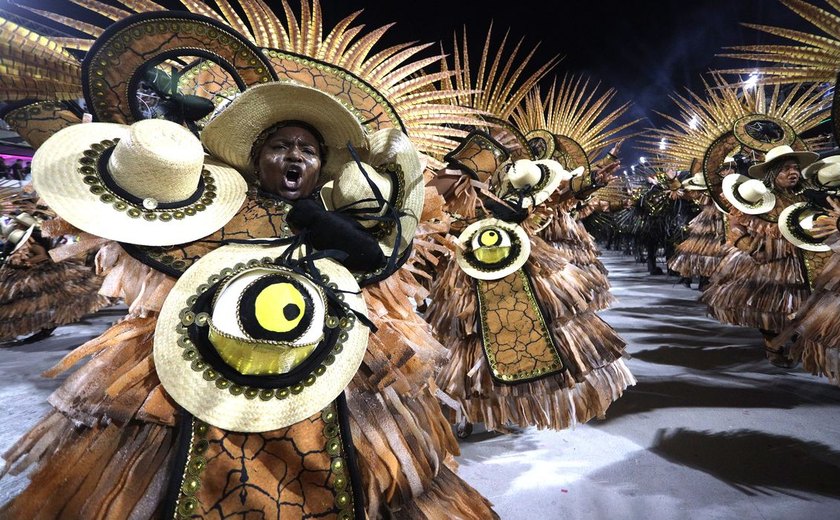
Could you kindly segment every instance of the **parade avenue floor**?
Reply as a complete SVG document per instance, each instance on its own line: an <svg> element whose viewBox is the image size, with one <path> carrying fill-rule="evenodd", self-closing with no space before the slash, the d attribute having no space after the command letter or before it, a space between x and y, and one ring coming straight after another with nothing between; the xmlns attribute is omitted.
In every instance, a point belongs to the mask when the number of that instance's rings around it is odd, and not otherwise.
<svg viewBox="0 0 840 520"><path fill-rule="evenodd" d="M674 277L650 276L631 257L609 252L603 255L618 303L602 315L628 342L629 366L639 383L608 409L607 418L561 432L528 429L509 435L488 434L479 427L462 444L459 474L491 500L503 519L642 519L755 520L840 519L840 389L798 369L787 371L771 366L764 358L758 331L722 325L706 316L697 291L675 284ZM35 344L0 349L0 375L4 382L0 397L0 452L5 450L49 409L45 399L62 381L42 379L39 374L61 358L70 349L91 338L122 315L125 308L113 308L78 324L57 329L54 336ZM6 501L25 484L25 476L5 477L0 483L0 504Z"/></svg>

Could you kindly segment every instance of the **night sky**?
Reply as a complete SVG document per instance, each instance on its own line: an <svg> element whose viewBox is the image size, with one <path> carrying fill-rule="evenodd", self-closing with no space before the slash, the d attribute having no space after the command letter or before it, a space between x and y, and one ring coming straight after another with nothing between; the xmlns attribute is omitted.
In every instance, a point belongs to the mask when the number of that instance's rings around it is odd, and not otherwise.
<svg viewBox="0 0 840 520"><path fill-rule="evenodd" d="M371 29L390 22L397 22L380 43L387 45L409 41L432 42L444 41L445 49L451 51L453 34L467 27L471 42L471 56L476 60L492 20L495 43L509 27L512 39L525 38L524 49L542 43L532 63L534 68L558 54L564 57L553 73L582 72L601 82L603 86L619 89L615 103L634 102L627 117L643 119L638 127L647 128L664 122L655 112L674 112L668 95L685 87L700 91L702 74L710 70L755 64L715 57L726 45L770 43L770 36L741 26L739 21L781 26L814 32L810 26L776 0L586 0L579 2L524 0L504 3L505 8L494 7L496 3L474 0L408 0L400 1L322 0L325 23L328 28L355 10L365 9L356 21ZM67 0L22 0L32 5L78 16L79 9ZM170 0L157 0L166 5L178 5ZM279 1L267 0L270 5L280 5ZM822 6L824 0L810 0ZM296 10L297 0L289 0ZM510 6L522 7L515 11Z"/></svg>

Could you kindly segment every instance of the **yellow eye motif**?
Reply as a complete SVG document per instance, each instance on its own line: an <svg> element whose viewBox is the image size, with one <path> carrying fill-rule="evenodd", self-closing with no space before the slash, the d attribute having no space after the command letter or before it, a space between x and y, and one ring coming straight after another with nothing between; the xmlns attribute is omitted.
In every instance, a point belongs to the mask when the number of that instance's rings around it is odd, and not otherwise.
<svg viewBox="0 0 840 520"><path fill-rule="evenodd" d="M266 287L256 296L254 302L256 322L265 330L280 333L286 333L294 329L300 323L304 316L306 307L304 296L298 288L287 282L285 283L275 283Z"/></svg>
<svg viewBox="0 0 840 520"><path fill-rule="evenodd" d="M498 227L490 226L479 230L474 236L472 240L472 244L473 254L478 261L484 264L497 264L503 261L509 256L511 249L511 237L507 231Z"/></svg>

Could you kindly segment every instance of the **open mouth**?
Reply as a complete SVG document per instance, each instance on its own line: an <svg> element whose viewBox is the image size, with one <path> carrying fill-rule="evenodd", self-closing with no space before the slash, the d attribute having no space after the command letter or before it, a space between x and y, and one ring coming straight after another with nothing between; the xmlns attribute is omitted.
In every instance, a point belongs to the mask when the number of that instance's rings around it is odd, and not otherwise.
<svg viewBox="0 0 840 520"><path fill-rule="evenodd" d="M302 172L297 168L293 167L288 169L285 173L284 178L284 184L287 189L293 189L298 187L300 181L302 176Z"/></svg>

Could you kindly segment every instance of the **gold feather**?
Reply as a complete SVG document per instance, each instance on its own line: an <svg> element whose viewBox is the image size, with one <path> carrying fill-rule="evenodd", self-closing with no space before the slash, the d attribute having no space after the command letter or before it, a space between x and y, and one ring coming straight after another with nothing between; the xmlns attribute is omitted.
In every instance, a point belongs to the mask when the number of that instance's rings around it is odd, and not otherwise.
<svg viewBox="0 0 840 520"><path fill-rule="evenodd" d="M651 154L654 165L663 168L688 169L693 160L702 160L706 151L717 138L732 130L736 121L751 114L763 114L786 121L798 135L813 128L822 122L828 115L830 103L816 84L806 88L802 84L797 85L784 96L780 85L745 87L742 81L729 82L719 74L712 74L712 84L704 80L704 92L700 94L688 91L686 95L675 95L671 97L680 113L678 117L660 114L669 124L663 128L652 129L642 141L641 149ZM663 139L666 144L665 149L659 149Z"/></svg>
<svg viewBox="0 0 840 520"><path fill-rule="evenodd" d="M840 68L840 3L836 0L826 0L831 11L820 8L802 0L779 0L782 4L814 26L818 33L813 34L786 28L754 24L742 24L746 27L795 42L795 44L779 45L748 45L728 47L731 52L718 54L723 57L756 61L768 64L757 70L743 68L727 69L719 72L745 75L759 72L758 82L763 84L784 83L833 82Z"/></svg>
<svg viewBox="0 0 840 520"><path fill-rule="evenodd" d="M628 102L607 113L607 107L616 94L615 89L609 89L595 97L600 85L590 88L590 80L580 76L575 76L566 74L558 85L555 78L544 98L539 87L532 89L527 95L523 104L518 105L512 115L512 119L518 128L524 133L536 130L547 130L553 134L565 136L579 143L589 157L593 158L630 136L620 133L638 122L637 120L616 125L617 121L626 113L630 106Z"/></svg>

